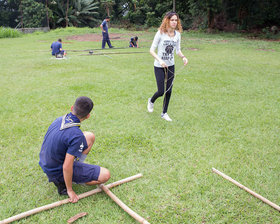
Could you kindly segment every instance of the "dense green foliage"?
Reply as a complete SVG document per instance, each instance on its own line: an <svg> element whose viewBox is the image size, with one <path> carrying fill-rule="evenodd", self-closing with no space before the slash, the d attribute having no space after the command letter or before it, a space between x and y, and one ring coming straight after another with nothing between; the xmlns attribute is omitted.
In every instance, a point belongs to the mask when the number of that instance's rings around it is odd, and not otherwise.
<svg viewBox="0 0 280 224"><path fill-rule="evenodd" d="M155 26L159 26L162 17L167 11L171 11L175 7L176 12L180 15L184 29L194 28L203 29L209 28L228 31L243 30L249 30L276 26L278 32L280 24L280 1L266 0L262 1L256 0L240 0L236 1L224 0L148 0L69 0L65 1L61 0L0 0L0 25L15 27L15 21L19 22L22 15L27 26L38 26L37 21L41 20L41 26L47 26L46 18L51 28L70 26L77 26L81 27L86 26L92 27L97 26L102 19L107 15L112 16L112 23L118 24L126 27L133 26L143 26L148 27ZM39 7L39 11L34 9ZM46 15L41 15L44 11ZM34 23L30 22L35 19ZM44 4L45 8L43 11Z"/></svg>
<svg viewBox="0 0 280 224"><path fill-rule="evenodd" d="M17 0L0 0L0 26L11 27L16 27L18 23L19 13L19 1Z"/></svg>
<svg viewBox="0 0 280 224"><path fill-rule="evenodd" d="M95 132L96 140L86 162L100 165L108 168L111 172L109 183L143 172L143 178L111 189L129 207L154 224L241 223L279 223L279 212L210 171L214 167L277 204L280 204L279 178L280 162L280 97L279 93L280 79L280 47L278 42L245 39L239 34L204 34L196 32L183 32L182 37L182 50L189 60L189 65L183 69L182 60L175 55L176 73L170 106L168 112L173 121L169 123L160 118L163 98L159 98L152 113L147 112L147 99L157 90L153 69L153 59L148 50L156 32L136 32L120 29L110 29L111 33L122 38L111 40L115 47L126 47L131 34L139 36L140 49L113 49L93 52L107 53L109 55L79 56L89 51L79 52L69 51L101 48L101 42L79 41L67 38L72 35L91 34L100 34L100 29L72 28L59 29L46 33L29 34L15 39L0 39L1 50L0 55L0 115L1 119L0 134L0 220L66 198L58 195L55 186L49 182L38 164L40 148L47 129L54 119L67 113L76 97L83 95L91 97L95 104L91 117L82 123L81 129ZM18 224L36 223L51 224L65 224L69 218L81 212L88 212L87 216L76 222L80 224L136 224L135 220L128 215L103 193L80 200L77 204L69 204L22 219ZM63 38L63 49L69 50L66 60L57 60L50 56L50 44L59 37ZM96 188L78 185L74 185L74 190L80 194ZM139 54L109 54L111 52L146 52Z"/></svg>
<svg viewBox="0 0 280 224"><path fill-rule="evenodd" d="M23 35L22 33L14 29L10 28L0 27L0 38L12 38L19 37Z"/></svg>
<svg viewBox="0 0 280 224"><path fill-rule="evenodd" d="M42 21L46 19L45 17L46 15L44 6L42 3L34 1L35 0L22 0L21 2L23 23L25 28L41 27L42 25Z"/></svg>
<svg viewBox="0 0 280 224"><path fill-rule="evenodd" d="M69 1L69 3L68 8L65 1L61 0L62 1L52 1L49 6L53 16L51 16L51 24L50 24L54 29L56 26L61 27L65 27L66 25L66 19L67 21L67 26L81 26L79 27L87 26L91 26L91 27L95 26L98 20L97 19L98 12L97 11L98 7L98 3L93 0L77 0Z"/></svg>

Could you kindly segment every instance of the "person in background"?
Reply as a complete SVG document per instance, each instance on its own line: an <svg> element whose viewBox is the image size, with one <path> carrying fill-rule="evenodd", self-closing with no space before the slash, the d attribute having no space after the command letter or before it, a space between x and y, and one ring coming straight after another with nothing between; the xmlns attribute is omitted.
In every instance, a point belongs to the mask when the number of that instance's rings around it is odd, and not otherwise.
<svg viewBox="0 0 280 224"><path fill-rule="evenodd" d="M129 47L133 47L138 48L139 47L138 44L138 38L136 35L135 37L131 37L129 44Z"/></svg>
<svg viewBox="0 0 280 224"><path fill-rule="evenodd" d="M182 27L178 14L174 12L168 12L165 16L158 31L155 36L150 50L151 55L154 57L154 71L156 79L158 89L151 98L148 99L148 104L147 106L148 112L153 112L155 102L157 98L164 95L163 106L161 117L167 121L172 121L172 120L167 113L169 103L171 96L173 81L175 73L174 58L174 49L178 55L178 56L182 58L184 65L187 65L188 60L181 51L180 47ZM157 53L154 52L157 48Z"/></svg>
<svg viewBox="0 0 280 224"><path fill-rule="evenodd" d="M66 55L66 50L65 52L62 48L62 41L61 39L57 39L59 40L54 42L51 45L52 55L58 57L60 57L57 55L60 55L62 57Z"/></svg>
<svg viewBox="0 0 280 224"><path fill-rule="evenodd" d="M109 47L109 48L113 48L113 46L111 44L108 31L108 24L106 24L110 21L110 17L108 15L103 21L100 26L100 27L102 31L102 37L103 35L102 44L102 49L104 49L106 44L107 43Z"/></svg>

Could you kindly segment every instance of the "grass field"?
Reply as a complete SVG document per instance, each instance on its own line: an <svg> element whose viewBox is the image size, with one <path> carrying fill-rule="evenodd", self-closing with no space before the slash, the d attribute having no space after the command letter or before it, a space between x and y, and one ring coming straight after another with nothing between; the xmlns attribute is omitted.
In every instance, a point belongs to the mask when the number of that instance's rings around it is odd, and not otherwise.
<svg viewBox="0 0 280 224"><path fill-rule="evenodd" d="M67 198L59 196L54 185L50 183L38 164L40 148L47 129L54 119L67 113L76 98L82 95L90 96L95 104L91 118L83 123L81 129L95 132L96 142L86 161L108 168L111 172L110 183L142 172L144 177L111 189L117 196L132 209L152 223L279 223L279 212L212 172L210 168L214 167L277 204L280 204L280 141L280 42L271 42L260 40L250 40L238 35L220 34L182 33L182 51L189 60L189 65L182 69L182 59L175 57L177 72L168 113L173 121L167 122L160 118L162 98L155 102L155 110L151 115L146 108L147 99L156 91L156 84L153 72L153 59L148 52L155 32L128 32L139 35L141 49L121 49L107 50L103 52L146 52L139 54L116 54L93 56L78 56L84 52L68 52L67 60L57 60L51 57L49 49L52 42L60 37L66 42L63 47L68 50L100 48L101 42L66 40L67 36L88 33L100 33L99 29L70 29L58 30L47 33L37 33L11 39L0 39L0 79L0 115L1 119L0 136L0 220L34 208ZM83 223L136 223L104 193L100 193L81 200L75 204L69 204L22 219L19 223L64 223L71 217L80 212L90 213L75 223ZM114 47L127 47L129 36L125 30L111 29L111 33L118 33L128 40L112 40ZM79 194L95 188L86 186L74 185L74 190Z"/></svg>

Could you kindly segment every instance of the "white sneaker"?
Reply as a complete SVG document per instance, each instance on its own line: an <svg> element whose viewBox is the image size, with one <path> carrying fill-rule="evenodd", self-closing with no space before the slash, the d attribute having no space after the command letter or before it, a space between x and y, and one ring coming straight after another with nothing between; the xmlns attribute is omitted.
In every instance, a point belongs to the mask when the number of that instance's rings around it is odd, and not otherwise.
<svg viewBox="0 0 280 224"><path fill-rule="evenodd" d="M149 97L147 106L148 112L152 113L153 111L154 103L151 102L151 97L150 99Z"/></svg>
<svg viewBox="0 0 280 224"><path fill-rule="evenodd" d="M165 119L167 121L172 121L172 120L167 113L165 113L163 114L162 112L161 117L161 118Z"/></svg>

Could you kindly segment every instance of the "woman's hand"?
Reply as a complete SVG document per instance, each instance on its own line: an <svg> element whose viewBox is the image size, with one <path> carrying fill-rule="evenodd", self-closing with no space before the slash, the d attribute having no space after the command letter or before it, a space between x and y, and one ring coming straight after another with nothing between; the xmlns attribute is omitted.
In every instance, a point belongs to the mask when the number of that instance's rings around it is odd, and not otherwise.
<svg viewBox="0 0 280 224"><path fill-rule="evenodd" d="M186 66L188 63L188 59L185 57L183 57L184 66Z"/></svg>
<svg viewBox="0 0 280 224"><path fill-rule="evenodd" d="M164 61L162 60L159 61L159 62L162 67L168 67Z"/></svg>

